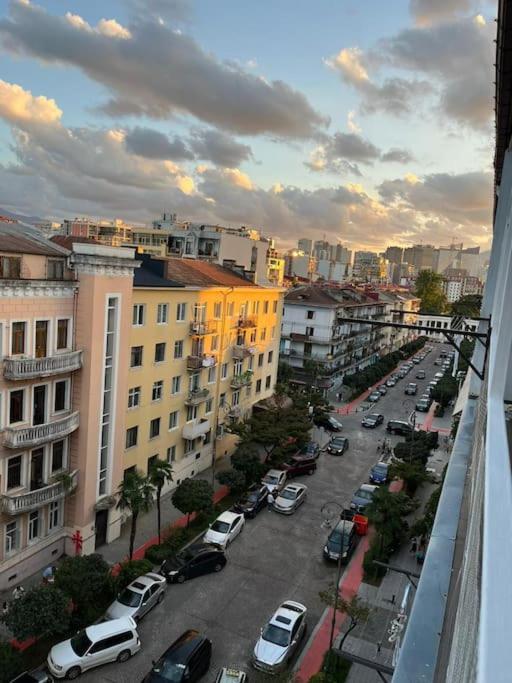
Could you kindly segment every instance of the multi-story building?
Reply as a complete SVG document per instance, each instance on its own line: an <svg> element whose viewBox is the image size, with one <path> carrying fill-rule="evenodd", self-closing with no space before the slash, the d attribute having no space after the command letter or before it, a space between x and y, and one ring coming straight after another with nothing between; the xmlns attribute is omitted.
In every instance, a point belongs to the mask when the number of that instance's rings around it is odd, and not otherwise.
<svg viewBox="0 0 512 683"><path fill-rule="evenodd" d="M405 289L381 288L377 288L377 293L380 301L386 304L386 320L390 322L415 325L417 322L417 315L415 315L420 309L421 301L418 297ZM396 350L406 343L413 340L417 335L414 331L406 328L384 327L380 329L383 335L383 349L385 354Z"/></svg>
<svg viewBox="0 0 512 683"><path fill-rule="evenodd" d="M414 267L416 274L423 270L434 270L437 257L437 249L432 245L424 245L420 244L409 247L404 250L403 262L404 262Z"/></svg>
<svg viewBox="0 0 512 683"><path fill-rule="evenodd" d="M143 265L135 272L131 331L129 335L130 361L127 392L123 398L126 414L126 432L122 459L124 471L136 467L145 473L154 458L166 459L174 465L174 487L183 479L211 466L213 457L219 457L232 450L234 439L225 428L230 422L247 416L255 403L272 396L277 374L283 290L279 288L261 287L216 264L175 258L157 259L140 256Z"/></svg>
<svg viewBox="0 0 512 683"><path fill-rule="evenodd" d="M463 281L464 281L462 277L451 276L451 277L443 277L442 287L443 291L449 304L459 300L463 293Z"/></svg>
<svg viewBox="0 0 512 683"><path fill-rule="evenodd" d="M399 265L403 262L404 254L404 248L397 246L389 246L382 254L383 258L390 262L390 263Z"/></svg>
<svg viewBox="0 0 512 683"><path fill-rule="evenodd" d="M113 495L122 476L122 464L117 456L124 443L124 412L116 402L116 396L125 394L128 348L120 341L127 338L134 263L133 250L106 247L92 244L75 244L72 252L42 237L38 231L17 226L0 226L0 356L3 360L0 382L0 590L14 585L66 552L72 553L71 535L80 533L83 552L89 552L120 534L120 522Z"/></svg>
<svg viewBox="0 0 512 683"><path fill-rule="evenodd" d="M267 254L267 281L272 285L276 287L282 287L283 285L285 266L285 259L279 254L275 248L275 244L274 239L270 239Z"/></svg>
<svg viewBox="0 0 512 683"><path fill-rule="evenodd" d="M291 278L295 277L304 278L312 280L315 272L316 272L317 259L302 251L295 250L291 250L285 254L285 276Z"/></svg>
<svg viewBox="0 0 512 683"><path fill-rule="evenodd" d="M313 242L311 239L303 238L298 240L297 247L298 251L301 251L308 255L311 255L313 250Z"/></svg>
<svg viewBox="0 0 512 683"><path fill-rule="evenodd" d="M385 320L386 304L368 297L352 288L307 285L291 288L285 295L280 354L281 360L290 365L297 380L307 381L310 376L308 361L316 361L325 386L330 386L333 378L349 374L374 362L380 355L384 337L383 332L379 329L363 323L343 323L343 317L380 320Z"/></svg>
<svg viewBox="0 0 512 683"><path fill-rule="evenodd" d="M353 271L353 277L356 281L385 284L390 281L389 263L384 258L376 253L367 251L356 251L354 256Z"/></svg>
<svg viewBox="0 0 512 683"><path fill-rule="evenodd" d="M65 219L62 223L61 233L66 236L87 238L104 244L110 246L121 246L129 243L131 239L131 233L132 227L120 219L109 220L85 218Z"/></svg>

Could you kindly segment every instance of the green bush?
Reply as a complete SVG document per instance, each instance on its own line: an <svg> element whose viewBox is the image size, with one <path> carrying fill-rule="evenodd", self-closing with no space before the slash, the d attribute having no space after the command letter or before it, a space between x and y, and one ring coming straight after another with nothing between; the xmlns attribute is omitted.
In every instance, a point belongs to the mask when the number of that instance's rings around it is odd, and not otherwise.
<svg viewBox="0 0 512 683"><path fill-rule="evenodd" d="M8 683L23 671L24 667L22 655L16 650L6 641L0 641L0 683Z"/></svg>
<svg viewBox="0 0 512 683"><path fill-rule="evenodd" d="M181 548L188 538L188 535L185 529L177 528L172 530L161 545L156 544L148 548L145 552L145 559L154 564L155 566L161 564L166 558L175 553Z"/></svg>
<svg viewBox="0 0 512 683"><path fill-rule="evenodd" d="M122 564L119 572L115 578L114 590L118 592L122 591L125 587L140 576L141 576L153 570L153 563L146 559L141 560L131 560Z"/></svg>
<svg viewBox="0 0 512 683"><path fill-rule="evenodd" d="M383 567L374 564L374 560L385 562L388 562L391 553L386 548L380 549L380 538L375 538L371 543L369 548L365 554L363 561L363 569L365 578L375 580L384 576L387 570Z"/></svg>

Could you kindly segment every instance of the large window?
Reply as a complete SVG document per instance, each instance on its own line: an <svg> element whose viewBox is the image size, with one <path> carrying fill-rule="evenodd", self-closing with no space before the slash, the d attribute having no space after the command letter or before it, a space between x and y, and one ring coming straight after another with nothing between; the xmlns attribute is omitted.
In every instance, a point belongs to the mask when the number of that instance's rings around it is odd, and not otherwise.
<svg viewBox="0 0 512 683"><path fill-rule="evenodd" d="M143 326L145 318L145 304L134 304L132 311L132 322L133 326Z"/></svg>
<svg viewBox="0 0 512 683"><path fill-rule="evenodd" d="M176 458L176 446L174 445L172 446L167 448L167 460L170 464L171 463L175 462Z"/></svg>
<svg viewBox="0 0 512 683"><path fill-rule="evenodd" d="M162 342L160 343L155 344L155 352L154 359L155 363L165 362L165 355L166 343Z"/></svg>
<svg viewBox="0 0 512 683"><path fill-rule="evenodd" d="M270 388L271 384L271 375L268 375L266 378L265 384L265 388L268 389Z"/></svg>
<svg viewBox="0 0 512 683"><path fill-rule="evenodd" d="M138 386L137 387L133 387L129 389L128 394L128 408L134 408L140 406L141 388L142 387Z"/></svg>
<svg viewBox="0 0 512 683"><path fill-rule="evenodd" d="M57 412L66 410L69 408L68 401L68 394L69 380L61 380L54 383L54 412Z"/></svg>
<svg viewBox="0 0 512 683"><path fill-rule="evenodd" d="M152 392L152 401L158 401L162 399L163 389L163 380L160 380L153 383Z"/></svg>
<svg viewBox="0 0 512 683"><path fill-rule="evenodd" d="M0 278L7 279L19 279L21 275L21 257L4 256L0 256Z"/></svg>
<svg viewBox="0 0 512 683"><path fill-rule="evenodd" d="M58 500L53 502L49 504L48 509L48 532L52 531L62 525L62 501Z"/></svg>
<svg viewBox="0 0 512 683"><path fill-rule="evenodd" d="M9 400L9 424L13 424L25 421L24 420L24 390L22 389L10 391Z"/></svg>
<svg viewBox="0 0 512 683"><path fill-rule="evenodd" d="M18 488L22 485L22 456L21 455L10 458L7 463L7 490Z"/></svg>
<svg viewBox="0 0 512 683"><path fill-rule="evenodd" d="M134 426L126 430L126 438L125 447L126 449L134 447L137 445L138 435L138 426Z"/></svg>
<svg viewBox="0 0 512 683"><path fill-rule="evenodd" d="M35 326L35 356L38 358L43 358L48 356L48 320L37 320Z"/></svg>
<svg viewBox="0 0 512 683"><path fill-rule="evenodd" d="M184 453L187 454L191 453L194 449L195 444L195 440L184 439Z"/></svg>
<svg viewBox="0 0 512 683"><path fill-rule="evenodd" d="M181 389L181 376L175 376L172 379L171 392L172 396L180 393Z"/></svg>
<svg viewBox="0 0 512 683"><path fill-rule="evenodd" d="M152 439L158 437L160 433L160 418L155 418L150 421L149 438Z"/></svg>
<svg viewBox="0 0 512 683"><path fill-rule="evenodd" d="M214 312L213 316L216 320L221 318L222 310L222 302L219 301L214 303Z"/></svg>
<svg viewBox="0 0 512 683"><path fill-rule="evenodd" d="M168 321L168 304L166 303L162 303L157 305L157 324L166 324Z"/></svg>
<svg viewBox="0 0 512 683"><path fill-rule="evenodd" d="M191 421L197 418L198 410L198 406L194 405L191 405L187 406L187 414L186 419L187 421Z"/></svg>
<svg viewBox="0 0 512 683"><path fill-rule="evenodd" d="M174 358L177 359L181 359L183 356L183 340L176 340L174 346Z"/></svg>
<svg viewBox="0 0 512 683"><path fill-rule="evenodd" d="M135 367L141 367L143 359L143 346L131 346L131 352L130 367L134 368Z"/></svg>
<svg viewBox="0 0 512 683"><path fill-rule="evenodd" d="M19 550L20 546L20 520L17 519L10 522L5 525L5 554L9 555Z"/></svg>
<svg viewBox="0 0 512 683"><path fill-rule="evenodd" d="M53 280L60 280L64 279L64 259L48 259L47 264L47 273L48 279Z"/></svg>
<svg viewBox="0 0 512 683"><path fill-rule="evenodd" d="M221 366L221 379L226 379L227 375L228 368L228 364L227 363L223 363Z"/></svg>
<svg viewBox="0 0 512 683"><path fill-rule="evenodd" d="M176 410L169 413L169 431L178 427L179 417L179 411Z"/></svg>
<svg viewBox="0 0 512 683"><path fill-rule="evenodd" d="M59 319L57 322L57 350L63 350L69 348L69 319Z"/></svg>
<svg viewBox="0 0 512 683"><path fill-rule="evenodd" d="M176 320L179 321L184 321L186 318L186 303L179 303L177 304L176 313Z"/></svg>
<svg viewBox="0 0 512 683"><path fill-rule="evenodd" d="M12 325L12 331L11 354L16 355L25 354L26 350L26 322L13 322Z"/></svg>
<svg viewBox="0 0 512 683"><path fill-rule="evenodd" d="M208 369L208 383L214 383L216 380L216 366L213 366Z"/></svg>
<svg viewBox="0 0 512 683"><path fill-rule="evenodd" d="M268 353L268 363L271 364L273 360L273 352L271 349Z"/></svg>
<svg viewBox="0 0 512 683"><path fill-rule="evenodd" d="M30 542L35 540L39 537L40 533L40 513L39 509L34 511L30 512L29 516L28 529L28 541Z"/></svg>
<svg viewBox="0 0 512 683"><path fill-rule="evenodd" d="M52 474L59 471L63 469L65 464L65 441L63 440L52 443L51 462L51 472Z"/></svg>

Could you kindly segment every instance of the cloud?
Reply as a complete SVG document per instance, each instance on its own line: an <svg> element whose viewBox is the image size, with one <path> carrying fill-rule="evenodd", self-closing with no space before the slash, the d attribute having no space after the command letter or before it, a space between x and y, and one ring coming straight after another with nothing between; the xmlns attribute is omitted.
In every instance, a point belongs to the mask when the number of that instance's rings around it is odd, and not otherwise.
<svg viewBox="0 0 512 683"><path fill-rule="evenodd" d="M163 23L139 16L134 18L129 27L130 37L104 35L99 26L91 30L77 21L51 15L37 5L12 2L8 16L0 20L0 36L5 47L14 53L34 56L43 62L74 66L113 92L113 98L103 106L103 111L119 116L129 114L163 119L176 114L187 114L214 126L244 135L270 134L286 138L310 138L329 122L315 110L304 95L282 81L269 81L239 66L224 63L203 50L194 39L170 28Z"/></svg>
<svg viewBox="0 0 512 683"><path fill-rule="evenodd" d="M249 160L252 156L252 151L250 146L243 144L239 142L229 135L221 131L213 129L193 129L190 141L190 146L195 153L198 159L208 160L212 161L215 165L232 168L236 168L244 161Z"/></svg>
<svg viewBox="0 0 512 683"><path fill-rule="evenodd" d="M405 164L414 161L414 157L408 150L399 148L392 148L385 153L381 155L381 160L385 162L392 162L401 163Z"/></svg>
<svg viewBox="0 0 512 683"><path fill-rule="evenodd" d="M136 127L126 133L125 142L128 151L136 155L152 159L172 160L176 161L193 160L195 156L181 139L176 136L171 140L164 134L156 130L144 127Z"/></svg>
<svg viewBox="0 0 512 683"><path fill-rule="evenodd" d="M323 143L314 150L310 161L305 165L313 171L327 171L335 173L342 172L350 172L360 176L361 174L357 163L370 165L380 157L380 150L370 141L355 133L342 133L338 132L329 137L325 136Z"/></svg>
<svg viewBox="0 0 512 683"><path fill-rule="evenodd" d="M132 14L137 17L150 18L161 21L166 20L174 22L187 22L191 19L192 13L191 5L189 0L126 0L127 5Z"/></svg>
<svg viewBox="0 0 512 683"><path fill-rule="evenodd" d="M25 122L34 122L42 124L54 123L60 120L62 112L54 100L41 96L34 97L30 91L24 90L21 86L0 80L0 117L13 124L19 124Z"/></svg>
<svg viewBox="0 0 512 683"><path fill-rule="evenodd" d="M354 133L361 133L361 128L357 123L355 120L356 112L354 111L349 111L347 115L347 126L349 130L349 132Z"/></svg>
<svg viewBox="0 0 512 683"><path fill-rule="evenodd" d="M467 14L475 4L473 0L410 0L410 11L416 23L421 26L428 25L449 19L451 19L460 14Z"/></svg>

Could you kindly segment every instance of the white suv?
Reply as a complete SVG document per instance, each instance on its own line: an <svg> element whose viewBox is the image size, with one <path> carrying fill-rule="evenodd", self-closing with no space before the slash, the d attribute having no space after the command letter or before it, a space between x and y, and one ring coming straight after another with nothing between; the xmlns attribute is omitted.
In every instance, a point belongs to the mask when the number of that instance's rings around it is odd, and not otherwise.
<svg viewBox="0 0 512 683"><path fill-rule="evenodd" d="M82 672L100 665L116 661L123 662L139 651L141 647L135 621L130 617L123 617L90 626L79 632L73 637L54 646L49 653L47 660L48 667L52 675L57 678L76 679Z"/></svg>

